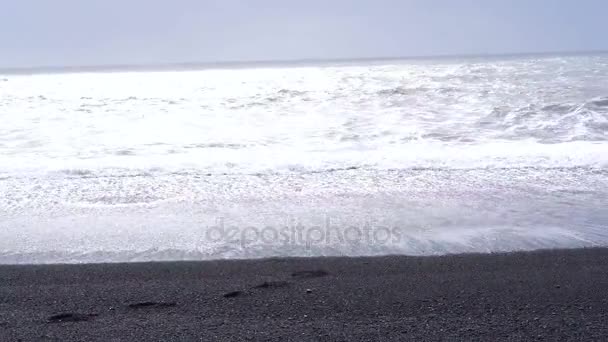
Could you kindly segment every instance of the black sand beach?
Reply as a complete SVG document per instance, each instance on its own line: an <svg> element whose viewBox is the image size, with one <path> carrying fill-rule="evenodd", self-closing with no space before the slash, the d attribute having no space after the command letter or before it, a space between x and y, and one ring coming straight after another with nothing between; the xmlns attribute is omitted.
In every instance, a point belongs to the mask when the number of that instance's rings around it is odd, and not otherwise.
<svg viewBox="0 0 608 342"><path fill-rule="evenodd" d="M469 340L492 341L565 340L578 341L605 340L608 336L608 249L582 249L487 255L462 255L433 257L326 258L124 264L27 266L0 266L0 341L230 341L239 340L300 341Z"/></svg>

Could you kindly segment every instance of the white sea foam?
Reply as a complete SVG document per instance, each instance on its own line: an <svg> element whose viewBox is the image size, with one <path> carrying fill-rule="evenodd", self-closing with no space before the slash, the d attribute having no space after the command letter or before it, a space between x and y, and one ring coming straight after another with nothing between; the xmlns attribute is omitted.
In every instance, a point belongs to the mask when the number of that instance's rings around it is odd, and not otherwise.
<svg viewBox="0 0 608 342"><path fill-rule="evenodd" d="M205 70L195 71L12 75L0 84L0 200L1 262L90 261L172 258L243 257L247 256L406 253L421 254L562 246L595 245L608 241L602 232L608 215L597 208L608 205L606 173L608 166L608 56L595 56L387 62L357 65ZM230 242L193 246L202 227L223 216L238 225L279 224L288 216L311 223L329 213L348 224L372 218L404 228L424 226L429 233L423 237L413 235L392 246L284 246L269 245L240 249ZM494 227L506 227L499 235ZM60 242L52 236L65 236Z"/></svg>

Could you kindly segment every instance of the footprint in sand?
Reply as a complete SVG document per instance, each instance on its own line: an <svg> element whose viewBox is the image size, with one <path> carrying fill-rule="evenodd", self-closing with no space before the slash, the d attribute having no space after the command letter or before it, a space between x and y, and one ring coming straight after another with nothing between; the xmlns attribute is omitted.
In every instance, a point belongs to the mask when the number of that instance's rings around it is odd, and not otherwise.
<svg viewBox="0 0 608 342"><path fill-rule="evenodd" d="M322 270L309 270L307 271L299 271L292 273L292 277L299 279L303 279L316 278L328 276L330 274L326 271Z"/></svg>
<svg viewBox="0 0 608 342"><path fill-rule="evenodd" d="M141 302L137 303L133 303L126 306L130 309L157 309L168 308L177 306L177 303L173 302Z"/></svg>
<svg viewBox="0 0 608 342"><path fill-rule="evenodd" d="M54 323L77 322L83 322L91 320L99 314L91 314L69 313L62 313L48 317L48 323Z"/></svg>
<svg viewBox="0 0 608 342"><path fill-rule="evenodd" d="M232 292L225 293L223 296L223 297L228 298L234 298L242 295L245 293L242 291L230 291Z"/></svg>
<svg viewBox="0 0 608 342"><path fill-rule="evenodd" d="M268 281L253 287L253 289L274 289L281 288L289 286L290 283L286 281Z"/></svg>

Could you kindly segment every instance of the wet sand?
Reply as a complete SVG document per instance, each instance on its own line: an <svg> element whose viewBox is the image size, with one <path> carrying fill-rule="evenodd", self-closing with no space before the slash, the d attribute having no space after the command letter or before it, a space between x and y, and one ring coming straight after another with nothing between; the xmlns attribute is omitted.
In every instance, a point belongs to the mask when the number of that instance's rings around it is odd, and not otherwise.
<svg viewBox="0 0 608 342"><path fill-rule="evenodd" d="M608 336L608 249L577 249L486 255L457 255L434 257L319 258L157 263L18 266L0 266L0 341L288 341L481 340L527 341L532 340L605 340Z"/></svg>

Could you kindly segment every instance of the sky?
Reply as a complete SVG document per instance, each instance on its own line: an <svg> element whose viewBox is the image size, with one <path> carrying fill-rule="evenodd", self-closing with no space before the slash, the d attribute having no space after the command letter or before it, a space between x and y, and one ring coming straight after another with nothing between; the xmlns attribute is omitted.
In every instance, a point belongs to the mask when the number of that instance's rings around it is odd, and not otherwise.
<svg viewBox="0 0 608 342"><path fill-rule="evenodd" d="M355 58L474 54L489 54L589 50L608 50L608 1L601 0L69 0L0 0L0 68L51 66L72 66L130 64L157 64L198 62Z"/></svg>

